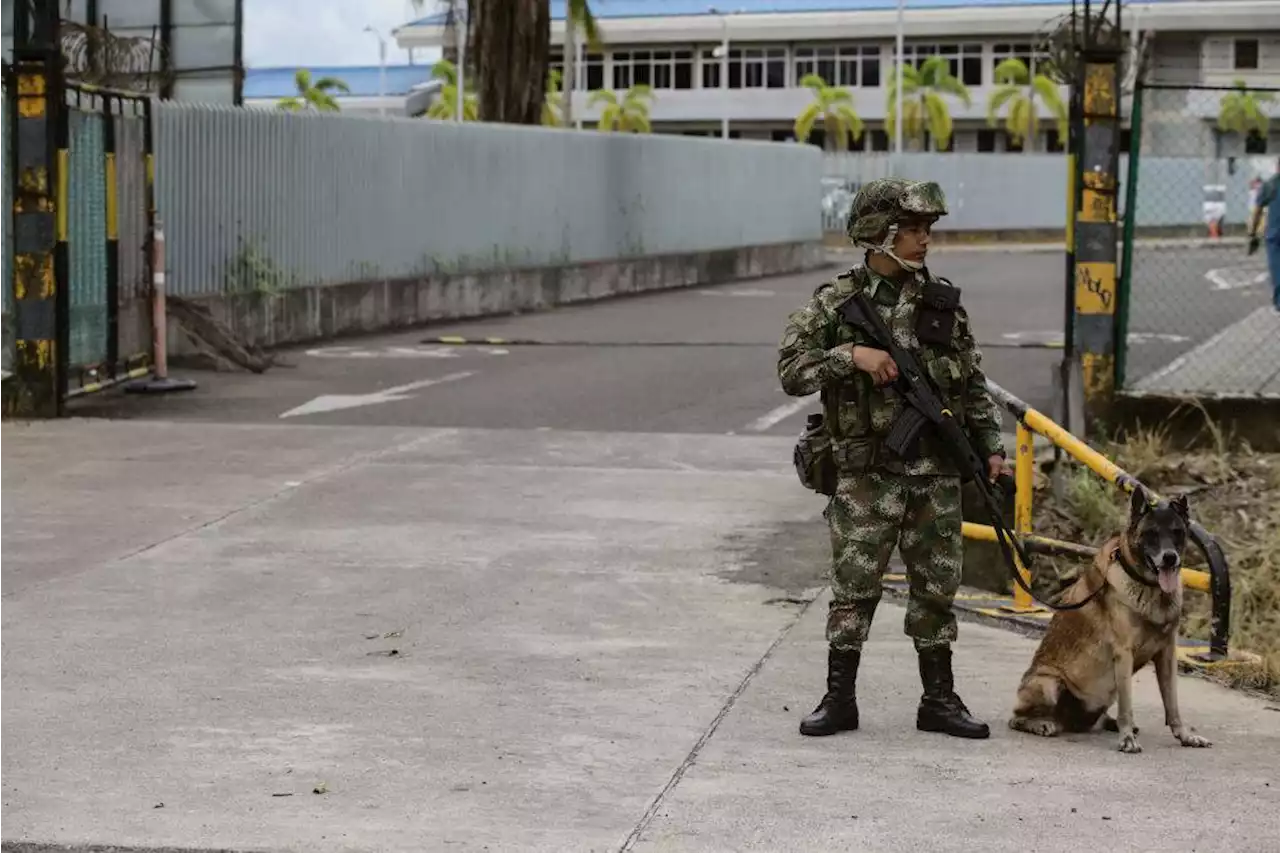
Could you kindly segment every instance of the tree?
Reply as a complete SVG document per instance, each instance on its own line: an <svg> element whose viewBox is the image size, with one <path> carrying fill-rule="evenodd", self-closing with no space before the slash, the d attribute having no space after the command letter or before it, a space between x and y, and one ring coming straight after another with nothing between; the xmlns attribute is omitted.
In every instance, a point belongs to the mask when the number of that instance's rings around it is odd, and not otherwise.
<svg viewBox="0 0 1280 853"><path fill-rule="evenodd" d="M295 74L295 84L298 95L282 97L277 103L279 109L294 112L304 111L311 109L321 112L340 112L340 106L330 91L338 91L349 94L350 90L345 82L335 77L324 77L313 82L311 72L306 69L298 69Z"/></svg>
<svg viewBox="0 0 1280 853"><path fill-rule="evenodd" d="M596 128L604 133L612 131L646 133L652 132L649 114L649 102L653 97L651 89L648 85L636 85L629 89L620 100L613 91L604 90L592 92L588 105L605 104Z"/></svg>
<svg viewBox="0 0 1280 853"><path fill-rule="evenodd" d="M1217 124L1219 131L1224 134L1238 134L1242 137L1247 137L1252 132L1266 138L1269 127L1269 118L1262 105L1272 103L1275 99L1273 93L1262 91L1250 91L1244 80L1238 79L1233 82L1234 89L1222 97Z"/></svg>
<svg viewBox="0 0 1280 853"><path fill-rule="evenodd" d="M472 31L473 49L467 53L474 57L478 89L480 117L482 121L536 125L541 122L547 76L550 38L550 13L548 0L470 0L468 17L474 22Z"/></svg>
<svg viewBox="0 0 1280 853"><path fill-rule="evenodd" d="M564 126L573 126L572 93L576 87L576 65L575 61L577 54L576 30L580 25L587 38L589 48L598 51L602 48L603 37L598 24L588 5L588 0L567 0L565 22L564 47L564 71L563 78L565 95L562 116Z"/></svg>
<svg viewBox="0 0 1280 853"><path fill-rule="evenodd" d="M997 124L1000 110L1007 106L1005 122L1006 132L1015 144L1030 142L1024 146L1027 152L1034 150L1038 126L1037 99L1043 104L1056 121L1059 139L1065 142L1068 135L1068 109L1059 94L1057 85L1046 75L1038 73L1033 78L1023 60L1011 57L1002 61L995 69L995 78L998 88L992 93L988 107L988 125L994 128Z"/></svg>
<svg viewBox="0 0 1280 853"><path fill-rule="evenodd" d="M549 72L542 114L542 125L552 127L558 127L565 123L565 116L568 111L567 105L568 101L567 93L562 92L560 86L562 78L561 72L557 69L551 69Z"/></svg>
<svg viewBox="0 0 1280 853"><path fill-rule="evenodd" d="M801 85L813 90L815 100L802 111L795 121L794 130L797 141L803 143L807 141L816 122L821 120L825 131L824 149L840 151L846 150L848 137L856 142L863 134L864 124L852 106L852 94L846 89L828 86L823 78L811 72L802 78Z"/></svg>
<svg viewBox="0 0 1280 853"><path fill-rule="evenodd" d="M446 59L441 59L433 66L432 77L443 81L443 85L438 96L433 100L426 113L426 117L432 119L452 120L457 117L458 91L458 72L454 63ZM464 84L462 121L477 121L479 116L477 98L473 91Z"/></svg>
<svg viewBox="0 0 1280 853"><path fill-rule="evenodd" d="M462 70L465 80L478 79L478 119L485 121L536 125L541 123L550 43L550 10L548 0L443 0L446 7L446 29L453 32L452 45L445 46L445 58L456 62L458 42L467 46ZM410 0L416 10L422 11L426 0ZM457 32L459 18L463 21L462 33Z"/></svg>
<svg viewBox="0 0 1280 853"><path fill-rule="evenodd" d="M902 67L903 101L903 139L922 141L926 130L939 150L946 149L950 140L953 122L944 96L957 96L967 107L971 102L970 94L964 84L951 74L948 60L940 56L930 56L918 69L910 63ZM886 127L892 137L896 119L897 73L889 79L888 91Z"/></svg>

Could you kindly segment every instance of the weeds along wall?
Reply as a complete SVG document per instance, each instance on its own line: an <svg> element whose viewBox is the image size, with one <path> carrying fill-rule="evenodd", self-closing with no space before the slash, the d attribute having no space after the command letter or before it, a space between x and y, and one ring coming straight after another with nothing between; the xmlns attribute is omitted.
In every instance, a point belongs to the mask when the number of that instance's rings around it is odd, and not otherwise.
<svg viewBox="0 0 1280 853"><path fill-rule="evenodd" d="M697 252L821 240L819 199L822 153L807 146L445 122L420 119L287 114L265 110L161 102L154 107L158 212L166 232L170 290L184 295L273 290L369 280Z"/></svg>

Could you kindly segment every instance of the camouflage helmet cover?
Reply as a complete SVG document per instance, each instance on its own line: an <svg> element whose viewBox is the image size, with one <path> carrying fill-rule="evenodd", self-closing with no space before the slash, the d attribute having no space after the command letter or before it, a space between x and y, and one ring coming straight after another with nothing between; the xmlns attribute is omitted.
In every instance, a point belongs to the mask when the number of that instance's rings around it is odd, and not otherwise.
<svg viewBox="0 0 1280 853"><path fill-rule="evenodd" d="M941 187L935 182L913 181L897 178L886 178L869 182L861 187L852 201L846 226L847 236L854 241L875 241L892 225L907 217L918 216L936 218L947 214L946 200Z"/></svg>

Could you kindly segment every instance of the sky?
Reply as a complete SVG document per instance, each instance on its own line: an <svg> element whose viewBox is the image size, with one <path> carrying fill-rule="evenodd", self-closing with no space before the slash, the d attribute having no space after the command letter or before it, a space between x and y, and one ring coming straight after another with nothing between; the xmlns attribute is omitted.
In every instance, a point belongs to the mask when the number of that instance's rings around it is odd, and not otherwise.
<svg viewBox="0 0 1280 853"><path fill-rule="evenodd" d="M410 0L245 0L245 62L248 67L351 65L378 65L378 42L374 35L363 31L366 26L373 26L387 40L387 64L408 63L408 52L397 47L390 33L393 28L436 11L436 0L425 0L422 12L415 12ZM429 54L424 50L415 51L415 64L428 64L439 55L438 47Z"/></svg>

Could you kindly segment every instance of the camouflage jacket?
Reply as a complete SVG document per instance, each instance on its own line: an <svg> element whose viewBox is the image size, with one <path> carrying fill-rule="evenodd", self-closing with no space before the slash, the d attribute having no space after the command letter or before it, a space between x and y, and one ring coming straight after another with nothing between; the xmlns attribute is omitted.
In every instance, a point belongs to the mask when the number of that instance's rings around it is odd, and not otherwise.
<svg viewBox="0 0 1280 853"><path fill-rule="evenodd" d="M855 367L847 351L836 349L845 344L874 345L861 330L842 320L837 308L860 289L879 312L901 346L914 352L983 458L1003 453L1000 412L986 388L980 354L964 306L957 307L950 347L920 344L914 326L925 272L910 277L900 286L860 265L819 287L809 302L789 316L778 354L778 374L783 390L796 397L820 392L838 466L845 472L875 468L895 473L955 475L959 474L928 430L921 441L919 457L904 462L880 445L904 403L898 393L875 387L873 377Z"/></svg>

